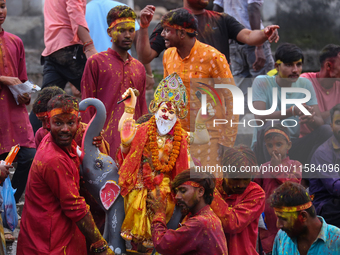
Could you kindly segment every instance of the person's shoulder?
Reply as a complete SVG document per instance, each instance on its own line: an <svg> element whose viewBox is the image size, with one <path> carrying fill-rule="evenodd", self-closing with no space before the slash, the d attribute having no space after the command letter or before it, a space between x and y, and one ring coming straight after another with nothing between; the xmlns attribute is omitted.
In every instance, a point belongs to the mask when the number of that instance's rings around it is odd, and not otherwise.
<svg viewBox="0 0 340 255"><path fill-rule="evenodd" d="M276 85L275 76L263 75L259 75L254 79L253 84L253 88L254 86L269 87L273 87L275 83Z"/></svg>
<svg viewBox="0 0 340 255"><path fill-rule="evenodd" d="M309 89L313 89L314 91L312 83L308 78L302 77L300 76L298 80L294 83L296 85L293 87L299 87Z"/></svg>
<svg viewBox="0 0 340 255"><path fill-rule="evenodd" d="M316 74L318 73L315 72L305 72L307 73L302 73L300 76L300 77L309 79L313 79L316 78Z"/></svg>
<svg viewBox="0 0 340 255"><path fill-rule="evenodd" d="M4 31L4 37L5 35L8 39L9 38L14 41L19 42L17 43L23 44L22 40L21 39L21 38L14 34Z"/></svg>
<svg viewBox="0 0 340 255"><path fill-rule="evenodd" d="M333 146L332 141L334 136L332 136L328 139L318 147L314 153L312 158L321 159L325 159L330 157L328 156L333 156L329 153L329 149L333 150Z"/></svg>
<svg viewBox="0 0 340 255"><path fill-rule="evenodd" d="M337 227L333 225L329 224L328 224L324 221L324 224L327 224L327 236L330 238L326 241L328 241L337 242L337 246L340 246L340 229ZM335 239L337 240L334 240Z"/></svg>
<svg viewBox="0 0 340 255"><path fill-rule="evenodd" d="M248 186L249 190L248 192L251 193L262 194L264 195L265 193L263 189L262 190L261 186L256 183L252 181L251 181Z"/></svg>

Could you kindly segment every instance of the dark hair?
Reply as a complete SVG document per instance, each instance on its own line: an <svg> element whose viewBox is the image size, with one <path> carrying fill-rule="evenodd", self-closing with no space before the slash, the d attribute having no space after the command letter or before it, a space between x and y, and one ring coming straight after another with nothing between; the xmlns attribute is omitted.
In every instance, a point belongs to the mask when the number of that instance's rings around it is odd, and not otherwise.
<svg viewBox="0 0 340 255"><path fill-rule="evenodd" d="M331 59L331 61L335 61L334 60L340 52L340 46L338 45L332 44L328 44L321 50L319 58L319 63L320 61L321 67L322 67L324 63L327 59Z"/></svg>
<svg viewBox="0 0 340 255"><path fill-rule="evenodd" d="M130 7L123 5L118 5L110 10L107 15L107 23L109 27L114 20L121 18L125 18L129 17L135 19L137 18L137 16L133 9L130 8Z"/></svg>
<svg viewBox="0 0 340 255"><path fill-rule="evenodd" d="M195 30L196 32L198 29L198 22L196 18L187 10L183 8L180 8L172 10L163 16L161 22L162 27L163 27L165 22L167 22L171 25L176 25L180 26L184 28L190 28ZM197 32L191 33L187 32L187 34L191 37L195 37L197 34Z"/></svg>
<svg viewBox="0 0 340 255"><path fill-rule="evenodd" d="M292 207L302 205L307 203L311 201L311 199L308 193L305 188L301 185L300 184L287 181L274 190L273 194L269 197L270 202L270 206L274 208L287 207ZM315 207L313 206L305 210L312 218L316 217Z"/></svg>
<svg viewBox="0 0 340 255"><path fill-rule="evenodd" d="M66 94L62 94L60 95L54 96L48 103L47 110L50 111L53 109L58 108L62 108L64 112L68 112L72 110L80 111L79 110L79 106L77 98L73 96Z"/></svg>
<svg viewBox="0 0 340 255"><path fill-rule="evenodd" d="M279 45L275 53L275 61L280 60L284 63L291 63L297 61L301 59L303 64L304 60L304 56L301 49L297 46L293 44L289 43L284 43L280 45Z"/></svg>
<svg viewBox="0 0 340 255"><path fill-rule="evenodd" d="M333 118L335 111L340 111L340 104L338 104L334 106L330 111L331 123L333 123Z"/></svg>
<svg viewBox="0 0 340 255"><path fill-rule="evenodd" d="M240 175L244 176L241 178L251 178L251 173L241 173L239 169L243 166L257 166L257 160L255 154L248 146L240 144L240 145L233 147L227 147L224 149L224 153L222 159L222 166L233 168L233 167L237 169L238 170L234 173L228 173L227 177L232 178L239 178Z"/></svg>
<svg viewBox="0 0 340 255"><path fill-rule="evenodd" d="M176 176L172 183L172 189L174 190L185 182L188 181L192 181L197 183L201 185L205 190L203 197L206 204L210 205L212 203L213 199L213 195L215 187L215 181L214 176L209 173L203 172L196 172L194 167L186 170L182 172Z"/></svg>
<svg viewBox="0 0 340 255"><path fill-rule="evenodd" d="M32 109L33 113L38 114L36 113L46 112L47 110L47 105L49 100L53 97L60 94L64 94L66 93L64 90L57 86L49 86L51 87L46 87L44 88L39 92L37 97L33 104L33 108Z"/></svg>
<svg viewBox="0 0 340 255"><path fill-rule="evenodd" d="M138 118L136 122L134 123L138 124L141 124L148 121L153 115L154 114L147 113L149 114L145 114Z"/></svg>
<svg viewBox="0 0 340 255"><path fill-rule="evenodd" d="M290 133L288 128L283 126L282 125L280 122L278 123L273 124L275 125L270 126L265 129L265 133L269 130L273 129L277 129L283 131L288 137L290 140ZM283 138L288 142L288 141L284 135L277 133L272 132L264 136L265 141L267 139L272 139L277 136L279 136Z"/></svg>

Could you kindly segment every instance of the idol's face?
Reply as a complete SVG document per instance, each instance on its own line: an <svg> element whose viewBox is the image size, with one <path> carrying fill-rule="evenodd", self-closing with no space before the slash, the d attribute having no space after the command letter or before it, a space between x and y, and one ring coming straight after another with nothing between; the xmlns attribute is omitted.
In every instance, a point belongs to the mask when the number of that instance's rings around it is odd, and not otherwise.
<svg viewBox="0 0 340 255"><path fill-rule="evenodd" d="M158 109L158 113L159 117L163 118L165 120L173 120L176 115L176 114L175 110L171 103L164 103L166 104L162 104L160 108Z"/></svg>

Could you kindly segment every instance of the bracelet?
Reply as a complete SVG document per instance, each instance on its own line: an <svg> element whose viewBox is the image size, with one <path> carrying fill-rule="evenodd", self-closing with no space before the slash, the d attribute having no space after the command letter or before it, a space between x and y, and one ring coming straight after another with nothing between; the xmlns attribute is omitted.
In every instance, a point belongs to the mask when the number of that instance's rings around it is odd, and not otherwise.
<svg viewBox="0 0 340 255"><path fill-rule="evenodd" d="M154 74L152 73L150 76L147 72L146 75L146 76L152 79L154 78Z"/></svg>
<svg viewBox="0 0 340 255"><path fill-rule="evenodd" d="M122 142L121 141L121 145L126 148L127 148L131 147L131 143L129 144Z"/></svg>
<svg viewBox="0 0 340 255"><path fill-rule="evenodd" d="M85 50L87 46L93 45L93 40L91 40L89 41L84 43L83 46L83 52L85 53L89 51L90 50Z"/></svg>
<svg viewBox="0 0 340 255"><path fill-rule="evenodd" d="M140 24L140 28L148 28L149 26L149 24L145 26L141 23Z"/></svg>
<svg viewBox="0 0 340 255"><path fill-rule="evenodd" d="M126 106L125 107L124 112L131 114L134 114L135 112L135 108L130 107Z"/></svg>
<svg viewBox="0 0 340 255"><path fill-rule="evenodd" d="M100 253L106 251L108 247L107 243L105 239L101 239L96 242L92 244L91 243L90 250L91 251L95 253Z"/></svg>
<svg viewBox="0 0 340 255"><path fill-rule="evenodd" d="M195 123L195 126L197 130L202 130L206 129L206 124L204 123Z"/></svg>

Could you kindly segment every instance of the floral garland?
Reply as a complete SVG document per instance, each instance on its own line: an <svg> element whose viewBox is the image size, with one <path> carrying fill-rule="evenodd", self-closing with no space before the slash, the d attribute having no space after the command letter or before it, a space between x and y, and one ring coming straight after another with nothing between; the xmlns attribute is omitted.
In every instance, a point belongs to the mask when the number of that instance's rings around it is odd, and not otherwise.
<svg viewBox="0 0 340 255"><path fill-rule="evenodd" d="M149 143L148 145L152 154L152 164L155 170L164 173L171 172L174 167L180 151L181 142L182 138L182 131L181 124L179 120L175 123L174 130L174 135L173 148L170 154L170 156L169 160L167 164L166 163L162 164L159 159L159 156L157 140L157 128L155 116L154 116L150 119L149 128L148 126Z"/></svg>

